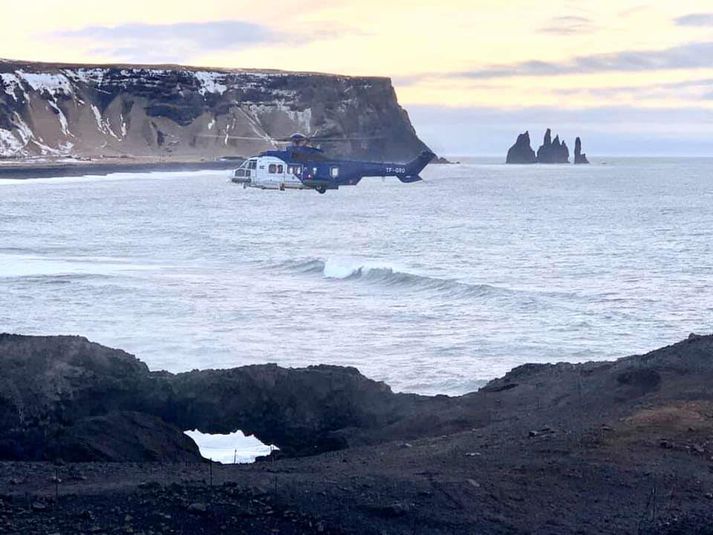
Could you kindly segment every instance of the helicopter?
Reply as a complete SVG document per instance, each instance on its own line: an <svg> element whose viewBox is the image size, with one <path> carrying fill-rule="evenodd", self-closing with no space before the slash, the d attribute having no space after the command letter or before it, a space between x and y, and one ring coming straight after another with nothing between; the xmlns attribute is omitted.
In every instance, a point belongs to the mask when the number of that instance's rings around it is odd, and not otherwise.
<svg viewBox="0 0 713 535"><path fill-rule="evenodd" d="M423 180L418 174L437 156L427 149L409 163L386 163L346 160L329 158L323 150L309 143L317 138L307 136L301 133L294 133L288 139L290 144L281 150L268 150L245 160L231 175L232 182L248 187L286 191L290 189L312 189L323 195L327 190L336 190L340 187L357 185L364 177L396 177L403 183L411 183Z"/></svg>

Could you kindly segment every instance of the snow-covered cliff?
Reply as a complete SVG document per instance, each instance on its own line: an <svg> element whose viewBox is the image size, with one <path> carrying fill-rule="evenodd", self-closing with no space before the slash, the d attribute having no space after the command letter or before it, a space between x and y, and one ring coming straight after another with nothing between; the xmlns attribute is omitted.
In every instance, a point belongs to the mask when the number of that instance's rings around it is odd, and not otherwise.
<svg viewBox="0 0 713 535"><path fill-rule="evenodd" d="M351 77L326 74L244 70L212 70L174 66L82 66L0 61L0 158L57 157L69 156L83 158L118 157L185 160L247 155L273 147L273 139L287 136L296 131L323 136L357 138L350 141L322 144L325 149L340 155L395 160L410 158L426 147L418 138L405 111L398 104L390 79L371 77Z"/></svg>

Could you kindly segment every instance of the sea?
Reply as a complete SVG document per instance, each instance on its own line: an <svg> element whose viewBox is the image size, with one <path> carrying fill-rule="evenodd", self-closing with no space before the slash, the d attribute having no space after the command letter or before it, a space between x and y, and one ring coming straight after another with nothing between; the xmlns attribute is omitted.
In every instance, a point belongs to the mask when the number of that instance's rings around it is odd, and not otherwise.
<svg viewBox="0 0 713 535"><path fill-rule="evenodd" d="M0 332L31 334L76 334L135 354L155 370L181 371L271 362L294 368L323 363L355 367L368 377L388 383L395 391L455 395L471 392L522 363L602 361L643 352L681 340L691 333L713 333L713 159L609 159L596 160L589 166L507 166L492 160L427 167L423 182L404 186L395 179L365 178L359 186L326 192L249 190L228 181L228 172L154 173L29 180L0 180Z"/></svg>

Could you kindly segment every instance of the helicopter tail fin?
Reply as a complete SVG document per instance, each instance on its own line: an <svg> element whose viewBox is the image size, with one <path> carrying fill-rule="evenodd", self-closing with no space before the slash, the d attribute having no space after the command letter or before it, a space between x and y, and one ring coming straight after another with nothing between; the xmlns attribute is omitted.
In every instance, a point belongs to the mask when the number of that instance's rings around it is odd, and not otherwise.
<svg viewBox="0 0 713 535"><path fill-rule="evenodd" d="M397 176L400 181L404 183L411 183L423 180L418 174L437 156L429 150L424 150L417 158L407 163L405 167L406 172Z"/></svg>

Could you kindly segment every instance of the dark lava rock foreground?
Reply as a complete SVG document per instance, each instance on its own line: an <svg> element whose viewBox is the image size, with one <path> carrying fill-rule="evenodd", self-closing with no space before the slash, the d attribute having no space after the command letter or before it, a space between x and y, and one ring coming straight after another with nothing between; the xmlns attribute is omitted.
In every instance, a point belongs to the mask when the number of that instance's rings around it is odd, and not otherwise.
<svg viewBox="0 0 713 535"><path fill-rule="evenodd" d="M476 392L458 398L393 394L386 385L366 379L355 370L330 367L285 370L275 366L255 366L222 371L197 371L178 375L150 371L133 356L74 337L39 338L4 335L0 338L0 413L4 462L0 463L0 533L635 533L713 533L713 336L694 337L651 353L610 362L521 366ZM194 427L216 433L240 428L284 447L286 456L250 465L215 465L200 461L194 447L180 439L181 430ZM109 460L123 457L163 462L67 462L82 459ZM24 462L62 457L63 462Z"/></svg>

